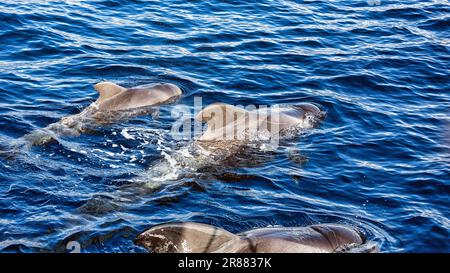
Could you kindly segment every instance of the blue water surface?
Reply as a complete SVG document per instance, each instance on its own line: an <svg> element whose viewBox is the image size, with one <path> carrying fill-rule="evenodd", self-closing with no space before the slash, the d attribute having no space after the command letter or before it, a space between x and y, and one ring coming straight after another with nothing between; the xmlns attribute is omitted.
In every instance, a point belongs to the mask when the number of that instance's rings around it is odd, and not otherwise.
<svg viewBox="0 0 450 273"><path fill-rule="evenodd" d="M3 155L0 159L0 252L66 252L70 241L79 242L82 252L144 252L132 242L138 233L155 224L177 221L193 221L216 225L233 232L268 226L300 226L328 222L349 224L359 228L385 252L449 252L450 134L450 2L445 0L427 1L330 1L246 0L206 1L81 0L51 1L3 0L0 4L0 147ZM293 104L306 101L320 104L328 113L321 126L283 144L276 152L264 152L242 157L213 170L203 169L155 189L132 181L147 171L158 161L189 142L171 139L169 132L176 119L170 114L175 105L161 106L159 117L146 115L99 127L96 133L62 137L59 142L23 149L13 158L7 156L15 142L24 135L83 109L98 97L92 85L102 80L113 81L128 87L160 81L175 83L183 89L184 95L177 103L193 107L194 96L202 97L204 104L220 101L232 104L249 105Z"/></svg>

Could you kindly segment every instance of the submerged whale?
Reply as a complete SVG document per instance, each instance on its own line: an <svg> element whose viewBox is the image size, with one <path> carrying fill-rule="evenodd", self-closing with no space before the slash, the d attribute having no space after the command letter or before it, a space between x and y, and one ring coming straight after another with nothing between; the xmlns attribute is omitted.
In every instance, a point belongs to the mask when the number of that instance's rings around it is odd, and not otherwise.
<svg viewBox="0 0 450 273"><path fill-rule="evenodd" d="M360 252L377 252L378 248L374 243L368 242L363 234L351 226L336 224L321 224L302 227L284 227L255 229L238 234L234 234L220 228L204 224L188 222L184 223L174 223L158 225L147 230L137 236L135 243L154 253L281 253Z"/></svg>
<svg viewBox="0 0 450 273"><path fill-rule="evenodd" d="M155 106L170 102L182 94L181 89L174 84L166 83L160 83L144 85L131 88L126 88L111 82L101 82L94 85L94 89L99 93L99 98L80 113L63 118L59 121L50 125L45 128L34 131L24 136L24 139L29 141L33 145L44 145L52 141L57 137L63 135L71 135L75 136L88 131L95 125L111 123L122 118L146 114L151 110L147 107Z"/></svg>

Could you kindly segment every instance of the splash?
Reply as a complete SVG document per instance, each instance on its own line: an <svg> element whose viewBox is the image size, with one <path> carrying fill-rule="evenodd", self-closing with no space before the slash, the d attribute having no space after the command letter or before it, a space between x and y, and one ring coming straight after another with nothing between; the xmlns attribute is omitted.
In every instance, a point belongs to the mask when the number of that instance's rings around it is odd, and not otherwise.
<svg viewBox="0 0 450 273"><path fill-rule="evenodd" d="M153 164L144 172L137 177L135 181L144 183L147 187L156 188L166 184L174 183L184 177L200 174L201 170L209 167L215 171L228 166L235 166L237 162L247 157L258 156L264 157L265 153L275 151L279 149L279 145L273 145L271 139L271 135L264 131L259 131L258 134L252 135L251 140L242 141L238 140L227 140L205 141L194 140L190 142L179 144L174 147L171 146L161 138L157 142L160 153L162 158ZM284 130L282 135L284 139L291 139L305 133L306 129L301 125Z"/></svg>

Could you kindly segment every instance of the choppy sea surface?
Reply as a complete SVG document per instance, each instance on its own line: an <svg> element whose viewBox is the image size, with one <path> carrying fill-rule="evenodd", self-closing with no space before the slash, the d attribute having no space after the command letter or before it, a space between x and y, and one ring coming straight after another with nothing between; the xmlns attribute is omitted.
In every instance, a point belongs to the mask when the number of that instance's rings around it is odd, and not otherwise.
<svg viewBox="0 0 450 273"><path fill-rule="evenodd" d="M450 1L284 1L141 1L137 0L67 1L29 1L5 0L0 3L0 227L0 252L67 252L79 244L81 252L144 252L132 242L136 235L152 225L176 221L193 221L216 225L233 232L268 226L301 226L319 223L342 223L358 227L385 252L449 252L450 142ZM243 153L212 167L203 167L173 177L178 167L171 156L191 143L189 139L174 139L170 132L177 119L173 114L175 105L184 104L193 109L194 97L201 97L204 105L215 102L245 105L266 105L311 102L322 106L328 114L320 126L283 141L277 150ZM92 85L103 80L113 81L127 87L156 82L169 82L180 86L185 94L175 103L159 107L158 115L147 115L126 119L79 136L63 136L57 141L44 146L16 146L22 136L84 109L98 97Z"/></svg>

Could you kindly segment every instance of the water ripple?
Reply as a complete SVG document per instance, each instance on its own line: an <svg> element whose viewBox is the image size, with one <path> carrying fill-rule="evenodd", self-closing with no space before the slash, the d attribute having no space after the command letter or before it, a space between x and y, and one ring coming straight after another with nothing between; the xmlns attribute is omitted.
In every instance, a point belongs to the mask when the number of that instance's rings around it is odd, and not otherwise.
<svg viewBox="0 0 450 273"><path fill-rule="evenodd" d="M445 0L400 2L391 0L371 1L198 1L128 1L120 0L16 1L6 0L0 3L0 40L0 94L0 250L7 252L66 252L69 242L78 241L83 252L143 252L132 241L138 233L151 225L174 221L197 221L222 227L234 232L265 226L297 226L325 222L337 222L358 226L386 252L448 252L450 135L449 18L450 4ZM182 87L184 94L179 102L192 107L194 96L201 96L205 104L220 101L239 105L311 102L321 104L328 116L321 126L283 143L278 152L256 151L235 157L220 165L206 166L173 181L152 188L138 179L173 153L188 145L186 141L174 141L168 133L174 121L170 106L161 107L159 117L138 117L100 128L81 137L64 137L52 145L15 150L23 135L57 121L64 116L77 113L97 98L92 85L104 79L130 86L160 81L171 82Z"/></svg>

